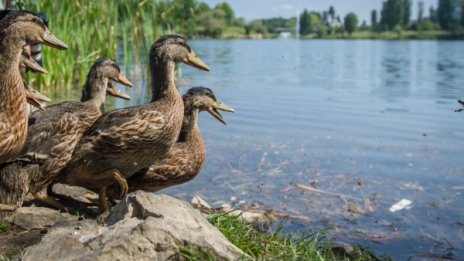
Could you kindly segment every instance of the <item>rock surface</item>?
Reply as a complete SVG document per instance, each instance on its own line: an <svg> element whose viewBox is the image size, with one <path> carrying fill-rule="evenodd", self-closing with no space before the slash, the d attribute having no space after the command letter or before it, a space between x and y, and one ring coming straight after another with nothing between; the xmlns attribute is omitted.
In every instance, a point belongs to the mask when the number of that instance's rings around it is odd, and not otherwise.
<svg viewBox="0 0 464 261"><path fill-rule="evenodd" d="M18 208L13 216L8 218L11 223L26 230L41 229L53 226L55 223L62 222L77 220L78 218L69 214L65 213L61 213L57 210L41 207L22 207Z"/></svg>
<svg viewBox="0 0 464 261"><path fill-rule="evenodd" d="M37 245L27 248L23 256L23 260L174 260L181 259L180 248L196 248L213 255L219 260L235 260L245 257L244 253L230 242L196 210L189 203L164 195L156 195L152 193L138 191L128 195L110 212L103 219L103 224L99 224L94 220L73 221L65 223L56 223Z"/></svg>

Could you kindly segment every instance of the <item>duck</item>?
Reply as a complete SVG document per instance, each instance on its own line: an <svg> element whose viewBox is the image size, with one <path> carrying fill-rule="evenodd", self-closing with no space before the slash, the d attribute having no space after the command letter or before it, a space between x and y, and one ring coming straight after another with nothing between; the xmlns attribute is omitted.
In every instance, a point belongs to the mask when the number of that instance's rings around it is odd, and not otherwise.
<svg viewBox="0 0 464 261"><path fill-rule="evenodd" d="M44 44L62 50L67 49L67 45L52 34L37 15L28 11L22 11L4 10L0 12L0 149L0 164L7 162L18 154L21 150L26 140L29 111L27 107L26 93L19 69L19 61L23 48L27 45L38 43Z"/></svg>
<svg viewBox="0 0 464 261"><path fill-rule="evenodd" d="M107 94L126 99L131 97L115 88L111 81L118 82L131 88L133 84L122 75L119 67L115 61L106 57L101 57L94 62L88 74L84 85L80 102L64 102L46 107L46 111L34 111L29 118L29 125L26 143L19 156L12 162L0 167L0 203L6 205L13 205L20 206L25 195L29 192L38 200L49 206L64 210L65 207L47 194L47 187L66 165L70 159L74 149L83 134L102 114L101 108Z"/></svg>
<svg viewBox="0 0 464 261"><path fill-rule="evenodd" d="M27 103L37 109L41 110L45 110L43 103L52 101L49 98L38 91L28 84L26 80L26 70L28 69L33 72L44 74L48 73L44 68L35 61L31 55L30 48L23 48L23 51L21 55L19 64L19 68L23 82L24 87L26 91L26 97ZM29 107L29 112L33 112L33 108Z"/></svg>
<svg viewBox="0 0 464 261"><path fill-rule="evenodd" d="M147 167L156 159L164 157L176 142L181 129L184 111L184 105L175 83L175 67L177 63L183 63L208 72L210 68L199 58L188 44L184 37L177 35L166 35L157 39L151 46L149 55L152 92L152 98L150 103L106 112L89 130L81 139L73 154L71 161L57 178L56 182L71 185L84 187L99 194L99 209L101 213L109 209L106 199L106 188L114 183L118 184L119 191L118 200L127 194L128 188L126 179L141 169Z"/></svg>
<svg viewBox="0 0 464 261"><path fill-rule="evenodd" d="M228 105L216 99L215 95L211 89L204 87L193 87L186 92L183 96L184 106L184 117L181 131L177 141L166 158L160 159L155 163L139 171L129 178L127 180L129 192L140 190L151 192L155 192L168 187L184 183L189 181L196 177L204 165L206 152L202 135L198 126L198 117L200 112L206 111L221 123L226 124L225 118L218 111L234 112L234 109ZM118 189L111 186L108 190L108 197L113 198L117 193Z"/></svg>

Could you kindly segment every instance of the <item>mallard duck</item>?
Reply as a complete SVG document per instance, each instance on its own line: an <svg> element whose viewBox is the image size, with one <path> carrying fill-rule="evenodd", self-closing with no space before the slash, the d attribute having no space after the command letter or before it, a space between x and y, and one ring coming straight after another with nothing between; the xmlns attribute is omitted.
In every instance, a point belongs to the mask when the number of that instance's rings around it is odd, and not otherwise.
<svg viewBox="0 0 464 261"><path fill-rule="evenodd" d="M20 72L23 80L23 84L25 88L26 92L26 99L29 104L40 110L44 110L42 103L51 101L50 99L33 88L27 83L26 78L26 68L34 72L46 74L48 72L44 68L37 63L32 57L29 48L24 48L20 58L19 67ZM32 109L29 110L32 111Z"/></svg>
<svg viewBox="0 0 464 261"><path fill-rule="evenodd" d="M15 158L13 163L8 163L0 169L0 203L7 204L13 204L18 206L22 204L22 198L27 192L31 192L34 197L52 206L63 209L64 207L52 198L48 197L46 189L53 179L67 164L79 139L83 134L102 114L100 109L105 100L107 94L127 99L131 97L120 92L109 82L114 81L129 86L133 86L121 73L116 62L103 56L93 64L89 72L83 89L81 102L65 102L46 107L46 111L36 111L32 113L29 119L28 137L24 147L19 156ZM17 178L23 181L18 185ZM23 176L28 178L20 178Z"/></svg>
<svg viewBox="0 0 464 261"><path fill-rule="evenodd" d="M66 49L67 45L51 34L40 18L36 15L30 12L24 11L0 11L0 149L0 164L6 162L15 156L21 150L26 139L28 114L29 110L27 109L26 94L19 69L19 62L23 47L29 44L40 43L45 44L60 49Z"/></svg>
<svg viewBox="0 0 464 261"><path fill-rule="evenodd" d="M195 87L190 89L183 95L184 105L184 116L182 128L177 142L171 149L169 156L158 161L150 166L143 169L127 179L129 191L142 190L154 192L163 189L167 187L184 183L194 178L200 171L203 165L205 158L205 149L203 139L197 123L199 112L204 111L208 112L219 121L226 124L224 119L218 110L234 112L233 108L217 100L212 90L204 87ZM113 197L118 190L111 186L108 190L109 197Z"/></svg>
<svg viewBox="0 0 464 261"><path fill-rule="evenodd" d="M181 129L184 109L183 101L175 85L175 64L181 62L206 71L210 69L196 55L183 37L175 35L169 35L159 38L152 46L150 52L150 68L152 79L152 103L111 111L104 114L81 139L69 164L58 178L57 182L73 185L81 186L99 193L100 197L100 211L108 210L106 199L106 187L116 182L121 189L118 198L123 197L127 192L127 183L125 178L131 176L141 169L150 165L153 161L166 155L171 147L175 144Z"/></svg>

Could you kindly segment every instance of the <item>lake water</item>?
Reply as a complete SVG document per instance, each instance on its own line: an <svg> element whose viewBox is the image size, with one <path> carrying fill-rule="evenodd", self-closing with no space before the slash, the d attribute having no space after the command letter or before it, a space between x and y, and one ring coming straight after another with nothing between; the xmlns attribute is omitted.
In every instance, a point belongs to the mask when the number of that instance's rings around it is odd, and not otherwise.
<svg viewBox="0 0 464 261"><path fill-rule="evenodd" d="M292 215L285 223L287 231L308 232L310 228L330 227L329 234L338 240L366 244L374 250L400 260L415 256L414 260L420 260L423 256L432 254L464 259L464 113L454 113L460 107L456 100L464 97L464 41L367 41L321 40L302 41L292 40L190 40L192 47L211 68L211 72L203 72L182 64L178 84L183 93L188 87L203 85L212 88L218 98L236 109L236 114L223 113L228 123L226 127L204 112L200 118L200 126L206 142L207 157L204 169L196 179L184 185L169 189L164 192L186 199L198 194L215 206L231 202L230 197L236 197L235 204L258 210L275 210ZM389 211L390 207L402 199L412 200L411 208L393 212ZM133 90L134 103L146 100L149 96L143 88ZM320 192L308 191L306 187L317 188ZM117 107L129 105L118 101Z"/></svg>

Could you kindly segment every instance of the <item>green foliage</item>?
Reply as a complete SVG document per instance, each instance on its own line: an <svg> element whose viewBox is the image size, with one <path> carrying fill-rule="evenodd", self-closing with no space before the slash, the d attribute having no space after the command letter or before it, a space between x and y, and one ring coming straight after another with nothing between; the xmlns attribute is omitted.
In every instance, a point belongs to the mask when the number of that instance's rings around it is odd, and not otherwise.
<svg viewBox="0 0 464 261"><path fill-rule="evenodd" d="M344 22L345 30L350 34L357 30L358 24L358 19L355 13L350 12L350 13L347 14L344 20Z"/></svg>
<svg viewBox="0 0 464 261"><path fill-rule="evenodd" d="M34 11L42 11L49 16L49 28L56 36L68 44L69 50L61 51L47 47L43 47L44 66L48 71L49 75L37 76L37 81L35 85L53 97L59 93L63 98L71 94L73 90L82 86L91 63L100 56L107 56L115 59L119 38L122 38L124 43L128 44L136 41L140 47L144 48L155 39L159 32L153 15L155 8L153 1L139 1L135 0L121 1L112 1L106 0L98 1L86 0L66 1L44 0L40 1L24 0L24 8Z"/></svg>
<svg viewBox="0 0 464 261"><path fill-rule="evenodd" d="M229 24L232 23L235 18L234 10L232 8L227 2L223 2L216 5L215 10L222 11L224 14L226 20Z"/></svg>
<svg viewBox="0 0 464 261"><path fill-rule="evenodd" d="M262 20L253 20L255 21L251 21L246 28L247 35L248 34L266 34L267 32L267 30L265 26L264 25Z"/></svg>
<svg viewBox="0 0 464 261"><path fill-rule="evenodd" d="M320 13L314 12L308 12L307 10L303 10L305 11L301 14L300 21L300 34L303 35L307 35L312 33L316 33L320 34L321 32L325 31L325 26L322 21L321 18L322 18Z"/></svg>
<svg viewBox="0 0 464 261"><path fill-rule="evenodd" d="M424 17L424 3L423 1L419 1L418 4L418 14L417 21L418 23L422 22L422 21Z"/></svg>
<svg viewBox="0 0 464 261"><path fill-rule="evenodd" d="M404 8L403 15L403 21L402 21L404 26L406 27L408 26L410 22L411 12L412 4L412 0L403 0L403 10Z"/></svg>
<svg viewBox="0 0 464 261"><path fill-rule="evenodd" d="M1 222L0 220L0 232L6 232L10 231L11 227L11 223L7 222L9 221L2 220Z"/></svg>
<svg viewBox="0 0 464 261"><path fill-rule="evenodd" d="M300 20L300 34L305 35L310 33L309 24L310 23L309 19L309 14L307 10L305 9L301 15Z"/></svg>
<svg viewBox="0 0 464 261"><path fill-rule="evenodd" d="M267 32L273 34L277 33L276 29L281 28L285 28L294 29L296 24L296 18L288 18L276 17L278 18L261 19L261 21Z"/></svg>
<svg viewBox="0 0 464 261"><path fill-rule="evenodd" d="M373 29L375 29L377 26L378 22L377 9L376 11L375 9L371 11L371 24Z"/></svg>
<svg viewBox="0 0 464 261"><path fill-rule="evenodd" d="M405 11L404 8L404 0L388 0L383 3L383 7L381 13L381 23L383 27L389 30L393 30L397 25L403 25Z"/></svg>
<svg viewBox="0 0 464 261"><path fill-rule="evenodd" d="M446 30L455 31L459 30L462 23L463 11L462 9L463 5L463 0L439 0L438 3L437 17L441 27Z"/></svg>

